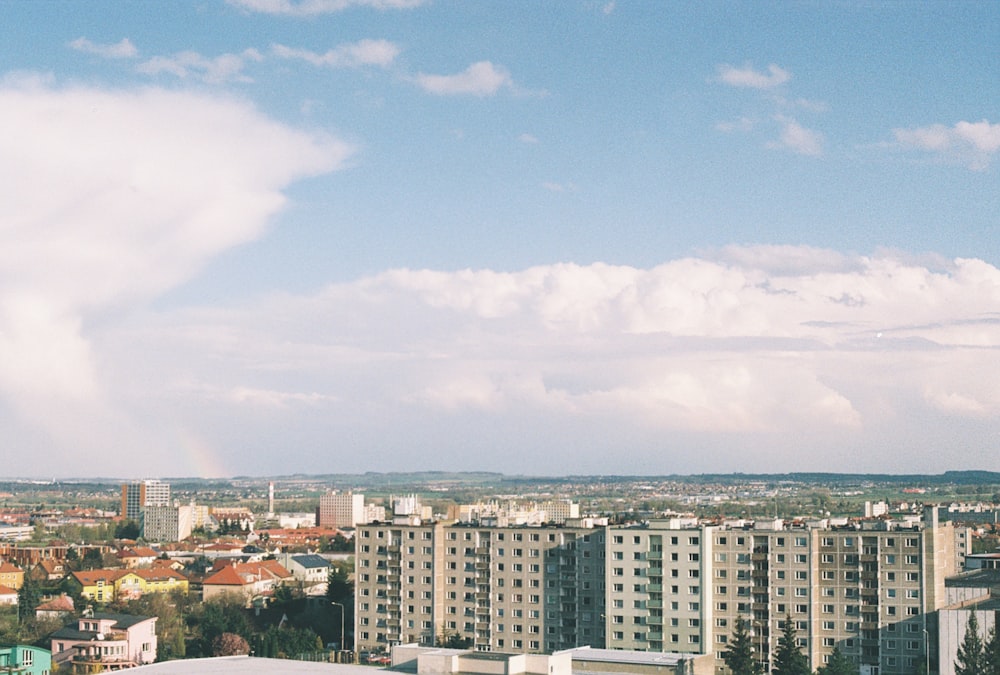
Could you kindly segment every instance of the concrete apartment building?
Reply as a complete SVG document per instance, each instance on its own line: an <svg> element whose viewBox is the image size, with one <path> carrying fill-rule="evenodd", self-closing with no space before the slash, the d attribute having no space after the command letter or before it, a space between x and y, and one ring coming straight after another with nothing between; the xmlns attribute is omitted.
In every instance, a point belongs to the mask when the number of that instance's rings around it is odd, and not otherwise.
<svg viewBox="0 0 1000 675"><path fill-rule="evenodd" d="M170 506L170 484L155 480L144 480L122 484L121 493L121 515L125 518L139 522L143 508L150 506Z"/></svg>
<svg viewBox="0 0 1000 675"><path fill-rule="evenodd" d="M359 650L376 650L403 643L434 644L452 638L481 651L550 652L585 645L607 649L713 655L716 673L727 673L722 657L738 616L750 620L756 652L768 666L786 617L795 622L800 643L814 670L825 664L835 646L859 664L861 675L905 675L936 654L936 639L925 652L926 636L937 636L936 611L952 602L945 592L945 578L958 573L969 544L966 530L937 522L936 509L929 509L923 522L896 522L883 519L837 524L824 521L788 525L780 520L700 524L692 519L673 519L604 527L484 527L466 524L366 525L357 532L357 642Z"/></svg>
<svg viewBox="0 0 1000 675"><path fill-rule="evenodd" d="M316 523L318 527L337 528L352 528L366 521L366 513L363 494L356 494L352 492L330 492L320 497L319 504L316 514Z"/></svg>
<svg viewBox="0 0 1000 675"><path fill-rule="evenodd" d="M482 651L548 652L584 645L603 646L604 582L604 530L584 527L500 528L434 523L413 525L374 524L359 526L356 535L357 608L355 633L358 650L381 650L397 644L451 642L466 644Z"/></svg>

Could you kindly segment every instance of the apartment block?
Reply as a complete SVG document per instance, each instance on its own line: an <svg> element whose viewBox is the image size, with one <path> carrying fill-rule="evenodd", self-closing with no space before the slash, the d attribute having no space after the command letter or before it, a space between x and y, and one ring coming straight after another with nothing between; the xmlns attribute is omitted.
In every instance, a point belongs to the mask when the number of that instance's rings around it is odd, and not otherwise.
<svg viewBox="0 0 1000 675"><path fill-rule="evenodd" d="M184 540L190 536L194 527L196 506L190 505L148 505L142 509L140 520L143 537L148 541L155 542L176 542Z"/></svg>
<svg viewBox="0 0 1000 675"><path fill-rule="evenodd" d="M481 651L549 652L583 645L604 646L604 528L538 527L485 527L435 523L416 525L363 525L356 532L356 636L358 649L382 649L403 643L467 645Z"/></svg>
<svg viewBox="0 0 1000 675"><path fill-rule="evenodd" d="M145 480L122 484L121 493L121 516L127 519L139 521L142 510L148 506L170 506L170 484L156 480Z"/></svg>
<svg viewBox="0 0 1000 675"><path fill-rule="evenodd" d="M586 645L614 650L713 655L716 674L728 673L722 658L739 616L750 622L755 652L768 669L786 620L794 621L801 648L814 670L826 663L835 647L856 662L862 675L905 675L936 653L934 643L927 652L925 635L936 635L936 611L950 602L944 580L957 573L970 544L966 530L937 521L935 509L929 509L923 522L876 519L784 523L781 519L703 523L677 518L598 527L544 526L488 527L466 523L407 525L373 524L357 528L357 645L363 651L410 643L471 647L481 651L544 653Z"/></svg>
<svg viewBox="0 0 1000 675"><path fill-rule="evenodd" d="M613 649L702 654L710 637L711 606L703 601L704 586L709 580L713 527L702 528L692 521L674 519L608 528L606 573L607 577L607 647Z"/></svg>
<svg viewBox="0 0 1000 675"><path fill-rule="evenodd" d="M331 492L320 497L319 505L316 515L317 527L340 528L352 528L361 523L366 522L366 513L363 494Z"/></svg>

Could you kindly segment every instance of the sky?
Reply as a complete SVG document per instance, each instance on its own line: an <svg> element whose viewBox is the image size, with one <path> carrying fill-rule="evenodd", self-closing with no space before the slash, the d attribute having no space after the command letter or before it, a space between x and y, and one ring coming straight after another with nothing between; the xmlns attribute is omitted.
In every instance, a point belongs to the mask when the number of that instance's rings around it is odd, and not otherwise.
<svg viewBox="0 0 1000 675"><path fill-rule="evenodd" d="M756 2L617 0L197 0L177 3L40 1L0 3L0 415L5 475L42 478L266 475L476 469L529 475L821 471L906 473L1000 468L1000 8L997 2Z"/></svg>

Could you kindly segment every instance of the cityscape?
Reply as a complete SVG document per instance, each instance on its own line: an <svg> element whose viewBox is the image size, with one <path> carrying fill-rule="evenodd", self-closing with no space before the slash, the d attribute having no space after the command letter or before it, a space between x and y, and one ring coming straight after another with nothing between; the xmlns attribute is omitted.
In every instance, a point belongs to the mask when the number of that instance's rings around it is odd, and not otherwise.
<svg viewBox="0 0 1000 675"><path fill-rule="evenodd" d="M0 17L0 674L85 675L125 670L154 675L357 675L378 671L431 675L1000 675L1000 3L995 0L544 0L32 0L6 0Z"/></svg>
<svg viewBox="0 0 1000 675"><path fill-rule="evenodd" d="M478 473L381 474L222 479L15 481L0 484L0 642L12 644L4 657L12 672L99 672L156 663L187 663L240 654L312 664L315 669L385 667L406 672L488 673L499 657L515 672L663 672L713 674L778 672L892 674L961 673L973 634L984 665L995 641L996 598L1000 581L1000 473L978 472L901 476L814 474L575 478L538 478Z"/></svg>

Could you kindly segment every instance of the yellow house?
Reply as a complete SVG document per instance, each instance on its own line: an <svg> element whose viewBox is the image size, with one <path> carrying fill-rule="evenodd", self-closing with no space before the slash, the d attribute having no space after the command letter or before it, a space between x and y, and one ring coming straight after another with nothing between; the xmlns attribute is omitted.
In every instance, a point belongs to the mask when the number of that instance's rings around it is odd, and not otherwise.
<svg viewBox="0 0 1000 675"><path fill-rule="evenodd" d="M163 593L179 591L187 595L189 588L188 578L176 571L168 568L156 569L109 570L104 569L74 572L71 577L81 586L80 592L83 597L99 602L105 603L120 599L125 600L138 598L147 593Z"/></svg>
<svg viewBox="0 0 1000 675"><path fill-rule="evenodd" d="M9 562L5 561L0 564L0 585L16 590L20 589L23 584L24 578L24 573L22 569Z"/></svg>

